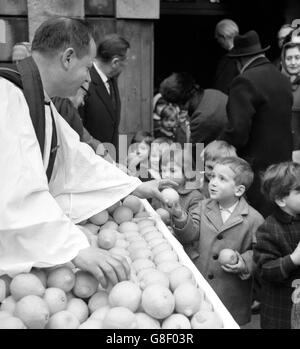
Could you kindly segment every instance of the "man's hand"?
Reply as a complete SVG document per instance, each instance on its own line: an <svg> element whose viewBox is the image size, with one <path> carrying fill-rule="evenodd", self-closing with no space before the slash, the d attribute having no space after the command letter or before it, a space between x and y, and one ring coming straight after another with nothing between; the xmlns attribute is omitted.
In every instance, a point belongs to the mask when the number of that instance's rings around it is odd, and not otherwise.
<svg viewBox="0 0 300 349"><path fill-rule="evenodd" d="M138 187L136 189L132 194L140 198L146 199L151 198L156 198L164 203L166 203L160 191L161 190L167 187L178 187L178 185L176 182L166 179L162 180L153 180L146 182L144 182Z"/></svg>
<svg viewBox="0 0 300 349"><path fill-rule="evenodd" d="M108 279L114 285L120 281L124 281L129 279L130 273L130 268L125 258L118 256L113 256L105 252L98 248L93 247L89 247L80 251L77 256L72 261L77 268L87 271L94 275L95 277L100 283L102 287L106 288L108 284Z"/></svg>
<svg viewBox="0 0 300 349"><path fill-rule="evenodd" d="M227 272L229 273L238 274L247 273L247 268L245 263L243 259L240 254L236 251L235 252L238 258L238 262L235 264L234 265L230 264L221 265L222 269Z"/></svg>

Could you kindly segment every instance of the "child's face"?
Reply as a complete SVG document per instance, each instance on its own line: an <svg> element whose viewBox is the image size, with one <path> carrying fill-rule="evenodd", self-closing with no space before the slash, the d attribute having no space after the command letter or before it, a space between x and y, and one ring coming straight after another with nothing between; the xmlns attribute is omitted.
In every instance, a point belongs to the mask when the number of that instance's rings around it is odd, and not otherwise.
<svg viewBox="0 0 300 349"><path fill-rule="evenodd" d="M289 214L293 216L300 214L300 191L292 190L289 195L282 199L285 205L282 209Z"/></svg>
<svg viewBox="0 0 300 349"><path fill-rule="evenodd" d="M188 112L185 110L180 110L178 116L178 122L181 123L185 123L185 120L186 122L188 116Z"/></svg>
<svg viewBox="0 0 300 349"><path fill-rule="evenodd" d="M176 164L172 164L168 163L167 165L163 166L162 165L161 175L163 179L169 179L174 181L179 184L179 185L183 183L184 179L182 168L182 167Z"/></svg>
<svg viewBox="0 0 300 349"><path fill-rule="evenodd" d="M213 169L210 180L208 188L209 188L210 198L214 199L221 203L226 203L232 200L233 201L237 197L236 194L238 190L238 186L236 184L234 179L235 175L234 173L228 165L216 164Z"/></svg>
<svg viewBox="0 0 300 349"><path fill-rule="evenodd" d="M176 125L176 121L177 121L175 117L172 116L172 117L167 118L162 120L161 123L162 123L162 127L168 131L172 131L175 127Z"/></svg>
<svg viewBox="0 0 300 349"><path fill-rule="evenodd" d="M212 160L206 160L205 163L205 176L208 181L210 181L213 169L215 165L216 161Z"/></svg>

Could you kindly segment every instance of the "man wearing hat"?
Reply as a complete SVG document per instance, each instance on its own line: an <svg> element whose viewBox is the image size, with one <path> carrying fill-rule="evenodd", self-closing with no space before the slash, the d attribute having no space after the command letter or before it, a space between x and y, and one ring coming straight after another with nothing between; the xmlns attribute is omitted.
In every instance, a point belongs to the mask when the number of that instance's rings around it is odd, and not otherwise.
<svg viewBox="0 0 300 349"><path fill-rule="evenodd" d="M258 35L255 31L250 31L243 35L237 35L234 39L234 47L228 55L238 60L240 74L233 81L230 87L227 106L228 124L220 138L235 146L239 155L248 161L252 166L255 176L253 184L247 194L250 204L265 216L271 214L271 207L266 201L260 191L260 173L266 169L269 165L285 161L291 160L292 150L291 114L293 99L289 82L266 57L264 53L270 47L262 48Z"/></svg>

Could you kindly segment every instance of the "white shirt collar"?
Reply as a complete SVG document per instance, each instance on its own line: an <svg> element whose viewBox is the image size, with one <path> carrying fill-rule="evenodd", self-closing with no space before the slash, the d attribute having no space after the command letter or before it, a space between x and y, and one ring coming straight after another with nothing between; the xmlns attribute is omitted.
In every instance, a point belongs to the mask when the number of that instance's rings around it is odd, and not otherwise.
<svg viewBox="0 0 300 349"><path fill-rule="evenodd" d="M105 85L107 83L108 79L108 78L98 67L94 61L93 64L97 72L101 78Z"/></svg>
<svg viewBox="0 0 300 349"><path fill-rule="evenodd" d="M237 202L230 207L228 208L226 208L222 207L219 203L219 207L220 211L226 211L230 213L231 214L232 214L239 202L239 199Z"/></svg>

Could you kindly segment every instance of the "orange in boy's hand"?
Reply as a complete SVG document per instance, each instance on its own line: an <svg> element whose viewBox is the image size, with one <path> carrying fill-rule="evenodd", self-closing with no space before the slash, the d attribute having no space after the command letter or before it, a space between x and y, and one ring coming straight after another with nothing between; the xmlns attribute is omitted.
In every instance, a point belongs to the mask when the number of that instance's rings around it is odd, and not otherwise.
<svg viewBox="0 0 300 349"><path fill-rule="evenodd" d="M173 206L175 204L179 202L179 195L176 190L175 190L171 188L165 188L161 193L165 201L169 206Z"/></svg>
<svg viewBox="0 0 300 349"><path fill-rule="evenodd" d="M238 257L235 251L231 249L222 249L219 254L218 261L221 263L219 264L225 265L227 264L232 265L236 264L238 261Z"/></svg>

